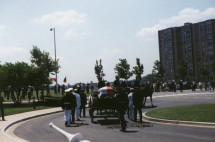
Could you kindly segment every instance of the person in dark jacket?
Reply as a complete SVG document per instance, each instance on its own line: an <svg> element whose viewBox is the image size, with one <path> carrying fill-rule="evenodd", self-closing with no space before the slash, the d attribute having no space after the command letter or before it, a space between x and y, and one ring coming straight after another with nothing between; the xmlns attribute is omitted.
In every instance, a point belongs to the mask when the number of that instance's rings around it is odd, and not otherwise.
<svg viewBox="0 0 215 142"><path fill-rule="evenodd" d="M137 119L137 110L139 113L140 119L140 123L142 123L142 109L143 97L142 90L141 92L140 88L135 88L134 95L133 93L133 98L134 112L134 120L136 123Z"/></svg>
<svg viewBox="0 0 215 142"><path fill-rule="evenodd" d="M180 92L183 92L183 81L181 79L180 84Z"/></svg>
<svg viewBox="0 0 215 142"><path fill-rule="evenodd" d="M74 95L73 95L71 91L72 91L72 88L68 88L70 89L65 90L66 94L67 95L63 96L62 101L61 99L62 108L64 111L65 124L68 128L70 125L71 119L71 115L74 111L72 110L75 110L76 103L76 99ZM74 123L74 119L73 118L72 123Z"/></svg>
<svg viewBox="0 0 215 142"><path fill-rule="evenodd" d="M80 112L80 116L81 118L82 109L83 111L83 117L86 117L85 112L86 107L85 106L87 102L87 98L86 95L82 89L80 93L81 103Z"/></svg>
<svg viewBox="0 0 215 142"><path fill-rule="evenodd" d="M127 126L124 116L125 112L128 108L128 106L129 102L128 97L123 90L123 88L122 87L118 87L117 94L115 100L116 98L116 109L118 110L118 114L120 122L122 129L120 130L124 132L125 131Z"/></svg>
<svg viewBox="0 0 215 142"><path fill-rule="evenodd" d="M1 95L0 97L0 105L1 113L2 121L5 121L4 114L4 110L3 103L4 99Z"/></svg>
<svg viewBox="0 0 215 142"><path fill-rule="evenodd" d="M105 86L105 84L104 80L101 79L103 78L99 78L98 86L98 90L99 89Z"/></svg>

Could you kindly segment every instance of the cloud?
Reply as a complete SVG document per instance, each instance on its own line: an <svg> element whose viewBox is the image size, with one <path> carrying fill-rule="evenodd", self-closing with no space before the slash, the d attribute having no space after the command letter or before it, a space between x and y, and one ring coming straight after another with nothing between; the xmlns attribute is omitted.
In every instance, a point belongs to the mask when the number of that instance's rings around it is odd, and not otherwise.
<svg viewBox="0 0 215 142"><path fill-rule="evenodd" d="M13 46L0 46L0 54L3 55L7 55L16 54L20 52L26 52L26 49L22 48L20 48Z"/></svg>
<svg viewBox="0 0 215 142"><path fill-rule="evenodd" d="M146 28L141 29L140 31L136 33L136 37L144 37L144 38L149 40L153 39L155 34L157 34L158 30L165 28L167 28L163 25L157 24L152 27Z"/></svg>
<svg viewBox="0 0 215 142"><path fill-rule="evenodd" d="M4 25L0 25L0 30L4 30L5 28L5 26Z"/></svg>
<svg viewBox="0 0 215 142"><path fill-rule="evenodd" d="M73 37L83 36L87 36L91 35L91 32L79 32L75 31L77 30L72 29L68 30L65 34L64 39L69 39Z"/></svg>
<svg viewBox="0 0 215 142"><path fill-rule="evenodd" d="M124 54L124 52L120 49L116 48L112 49L108 49L106 48L100 53L102 54L99 54L93 57L88 60L90 62L95 62L97 60L102 59L106 60L105 59L109 60L115 58L119 57L116 55Z"/></svg>
<svg viewBox="0 0 215 142"><path fill-rule="evenodd" d="M49 14L44 15L38 18L33 19L33 21L39 23L44 24L48 24L56 26L65 26L73 24L82 24L86 22L86 14L82 13L80 13L74 10L69 10L71 11L59 11Z"/></svg>
<svg viewBox="0 0 215 142"><path fill-rule="evenodd" d="M195 23L198 22L203 21L209 19L211 19L215 17L215 8L207 8L206 10L202 11L201 11L197 9L190 8L186 8L179 12L180 13L176 16L173 16L169 18L163 19L162 19L158 22L163 25L172 26L180 26L187 22Z"/></svg>
<svg viewBox="0 0 215 142"><path fill-rule="evenodd" d="M0 25L0 38L2 35L1 30L4 30L5 28L5 26L4 25Z"/></svg>
<svg viewBox="0 0 215 142"><path fill-rule="evenodd" d="M168 18L160 19L158 23L151 27L147 27L143 28L139 31L136 33L136 37L142 37L147 39L151 39L157 37L157 31L165 28L170 27L182 26L184 23L189 22L194 23L210 19L213 19L215 16L215 8L208 8L203 11L197 10L199 9L190 8L186 8L184 9L177 14L179 15L173 16Z"/></svg>
<svg viewBox="0 0 215 142"><path fill-rule="evenodd" d="M112 56L120 53L122 51L119 49L104 49L103 54L107 56Z"/></svg>

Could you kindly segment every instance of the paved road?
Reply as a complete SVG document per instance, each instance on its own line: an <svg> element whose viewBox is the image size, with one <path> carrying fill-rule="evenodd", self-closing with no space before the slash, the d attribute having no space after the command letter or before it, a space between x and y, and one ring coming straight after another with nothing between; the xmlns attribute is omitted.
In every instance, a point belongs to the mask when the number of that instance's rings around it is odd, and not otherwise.
<svg viewBox="0 0 215 142"><path fill-rule="evenodd" d="M63 119L63 113L59 113L52 115L43 117L31 120L19 126L15 129L14 133L18 136L32 142L67 142L66 138L62 135L52 128L48 126L51 121L57 126L66 131L70 133L75 133L79 132L83 134L84 139L87 139L93 142L121 142L128 141L141 142L145 141L150 142L173 142L195 142L215 142L215 129L205 128L189 127L173 125L165 125L145 122L141 124L133 122L128 120L128 127L127 132L123 133L124 132L119 131L119 123L117 118L108 118L108 122L104 122L104 118L100 117L96 118L97 124L91 124L89 117L85 118L82 118L82 121L77 122L77 124L70 127L65 127ZM193 94L191 91L187 91L182 93L154 93L154 105L158 106L155 108L151 108L143 109L143 111L146 111L154 109L167 107L187 105L200 104L207 104L215 102L215 94L214 92L203 94L200 92L195 92L198 94ZM147 105L150 105L150 102L148 98Z"/></svg>

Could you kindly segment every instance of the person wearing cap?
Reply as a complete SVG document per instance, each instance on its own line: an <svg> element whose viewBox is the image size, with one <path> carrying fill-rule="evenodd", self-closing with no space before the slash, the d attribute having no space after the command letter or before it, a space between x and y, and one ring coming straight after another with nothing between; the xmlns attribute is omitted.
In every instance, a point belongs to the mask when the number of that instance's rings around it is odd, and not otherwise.
<svg viewBox="0 0 215 142"><path fill-rule="evenodd" d="M75 117L77 121L80 121L80 113L81 99L79 93L78 95L78 90L76 89L74 89L75 94L74 94L76 98L76 103L77 105L75 109Z"/></svg>
<svg viewBox="0 0 215 142"><path fill-rule="evenodd" d="M71 115L72 109L74 104L72 104L73 100L72 96L70 90L71 92L71 89L67 89L66 91L65 89L66 95L62 97L61 103L62 105L61 104L63 111L64 109L64 116L65 124L68 128L70 125L71 119Z"/></svg>

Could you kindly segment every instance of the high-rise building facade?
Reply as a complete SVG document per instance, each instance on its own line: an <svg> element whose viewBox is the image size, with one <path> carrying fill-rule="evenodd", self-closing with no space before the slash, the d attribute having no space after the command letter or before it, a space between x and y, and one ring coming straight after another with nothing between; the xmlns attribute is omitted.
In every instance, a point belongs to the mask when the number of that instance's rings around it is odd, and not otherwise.
<svg viewBox="0 0 215 142"><path fill-rule="evenodd" d="M194 24L190 23L185 23L184 26L178 27L169 28L162 30L158 31L159 41L159 46L160 60L163 67L165 71L165 78L170 80L174 79L179 76L177 68L179 62L184 61L187 67L187 76L189 79L198 80L199 78L199 71L201 67L207 69L209 72L209 77L208 79L212 80L213 71L211 66L212 62L215 57L215 19L212 19Z"/></svg>

